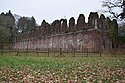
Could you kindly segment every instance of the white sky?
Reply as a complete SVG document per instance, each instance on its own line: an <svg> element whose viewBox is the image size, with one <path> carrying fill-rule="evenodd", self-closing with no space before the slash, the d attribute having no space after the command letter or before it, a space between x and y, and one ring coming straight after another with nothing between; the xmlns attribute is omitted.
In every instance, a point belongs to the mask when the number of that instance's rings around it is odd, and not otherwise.
<svg viewBox="0 0 125 83"><path fill-rule="evenodd" d="M102 8L101 5L102 4L101 1L103 0L0 0L0 13L3 12L8 12L8 10L11 10L11 12L22 16L26 16L29 17L34 16L36 20L37 23L40 24L41 24L41 23L44 18L47 22L52 23L54 20L64 18L66 16L67 19L69 20L70 17L74 17L77 21L78 15L82 13L83 14L88 18L89 13L92 12L96 12Z"/></svg>

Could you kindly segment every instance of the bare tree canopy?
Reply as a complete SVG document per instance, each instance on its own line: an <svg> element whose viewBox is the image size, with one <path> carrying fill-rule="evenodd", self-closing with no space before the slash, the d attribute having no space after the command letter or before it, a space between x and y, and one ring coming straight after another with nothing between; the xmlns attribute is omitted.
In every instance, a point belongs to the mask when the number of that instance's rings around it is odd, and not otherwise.
<svg viewBox="0 0 125 83"><path fill-rule="evenodd" d="M107 9L104 10L104 12L109 13L113 16L111 17L118 19L119 18L123 20L124 19L125 21L125 0L106 0L102 1L102 6Z"/></svg>

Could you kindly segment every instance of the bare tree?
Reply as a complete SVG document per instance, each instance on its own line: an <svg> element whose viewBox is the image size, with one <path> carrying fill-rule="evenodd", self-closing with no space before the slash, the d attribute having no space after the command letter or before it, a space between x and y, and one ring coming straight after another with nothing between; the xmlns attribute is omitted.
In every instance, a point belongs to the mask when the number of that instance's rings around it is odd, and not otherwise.
<svg viewBox="0 0 125 83"><path fill-rule="evenodd" d="M125 0L106 0L102 1L102 7L106 8L104 11L104 12L109 13L112 15L110 16L117 19L120 18L123 20L124 19L125 21Z"/></svg>

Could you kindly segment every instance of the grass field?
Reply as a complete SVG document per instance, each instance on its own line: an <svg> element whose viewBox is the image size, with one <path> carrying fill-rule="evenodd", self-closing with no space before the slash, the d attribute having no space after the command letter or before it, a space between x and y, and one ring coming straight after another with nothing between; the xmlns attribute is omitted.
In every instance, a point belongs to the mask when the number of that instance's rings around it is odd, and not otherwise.
<svg viewBox="0 0 125 83"><path fill-rule="evenodd" d="M4 54L5 55L0 55L0 83L41 83L125 83L125 55L121 56L111 57L113 56L107 57L92 56L84 57L50 57L32 56L12 56L14 55L9 56Z"/></svg>

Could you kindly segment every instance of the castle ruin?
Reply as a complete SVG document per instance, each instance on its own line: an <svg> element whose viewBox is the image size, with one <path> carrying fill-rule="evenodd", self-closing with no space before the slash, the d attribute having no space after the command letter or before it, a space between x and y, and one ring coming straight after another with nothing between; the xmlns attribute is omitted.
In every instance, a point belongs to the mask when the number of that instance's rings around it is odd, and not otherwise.
<svg viewBox="0 0 125 83"><path fill-rule="evenodd" d="M77 20L77 23L75 23L75 20L72 16L69 20L69 22L67 25L67 19L64 19L56 20L51 24L47 23L44 19L41 25L42 26L38 26L40 27L35 28L35 30L22 33L16 38L15 39L14 48L17 49L48 49L46 48L55 49L60 49L60 48L65 51L67 49L71 49L69 50L75 49L78 51L86 51L86 50L90 52L99 52L101 51L106 52L110 52L112 49L112 40L107 31L108 23L107 18L102 14L99 16L97 12L91 12L88 18L88 23L85 22L85 18L83 14L80 14Z"/></svg>

